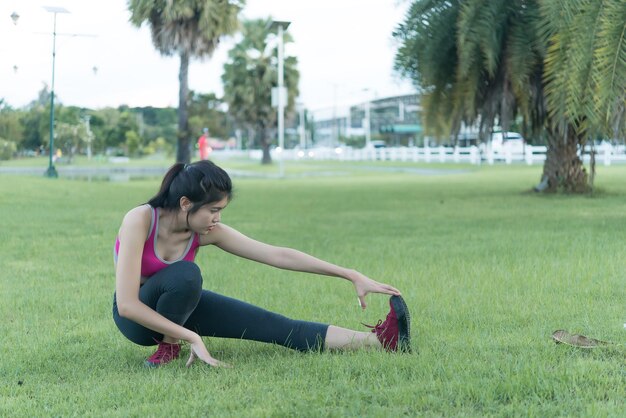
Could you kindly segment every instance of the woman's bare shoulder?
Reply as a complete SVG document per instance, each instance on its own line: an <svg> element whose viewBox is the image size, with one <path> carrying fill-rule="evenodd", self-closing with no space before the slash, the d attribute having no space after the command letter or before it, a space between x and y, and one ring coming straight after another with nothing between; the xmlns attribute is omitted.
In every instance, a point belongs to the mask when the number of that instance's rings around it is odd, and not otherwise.
<svg viewBox="0 0 626 418"><path fill-rule="evenodd" d="M152 212L152 208L148 205L142 205L134 208L128 211L124 217L122 224L122 228L126 227L137 228L149 228L151 222Z"/></svg>

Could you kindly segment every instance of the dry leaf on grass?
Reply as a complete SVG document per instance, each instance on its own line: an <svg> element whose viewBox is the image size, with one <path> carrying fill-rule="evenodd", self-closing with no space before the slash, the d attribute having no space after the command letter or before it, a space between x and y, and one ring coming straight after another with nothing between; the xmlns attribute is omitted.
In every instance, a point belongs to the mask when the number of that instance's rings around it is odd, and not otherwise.
<svg viewBox="0 0 626 418"><path fill-rule="evenodd" d="M607 346L611 344L611 343L577 334L571 334L565 330L557 330L552 334L552 338L557 344L560 343L566 344L572 346L583 348L594 348L598 347Z"/></svg>

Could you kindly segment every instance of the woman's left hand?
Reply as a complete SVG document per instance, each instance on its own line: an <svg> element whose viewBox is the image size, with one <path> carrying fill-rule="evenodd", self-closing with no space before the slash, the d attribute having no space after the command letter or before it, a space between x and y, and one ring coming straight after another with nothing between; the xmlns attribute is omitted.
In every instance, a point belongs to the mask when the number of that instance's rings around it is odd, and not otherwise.
<svg viewBox="0 0 626 418"><path fill-rule="evenodd" d="M382 283L380 283L371 279L359 272L353 270L353 274L350 275L350 279L355 287L359 302L362 309L366 308L365 298L368 293L379 293L391 295L401 295L400 291L392 286Z"/></svg>

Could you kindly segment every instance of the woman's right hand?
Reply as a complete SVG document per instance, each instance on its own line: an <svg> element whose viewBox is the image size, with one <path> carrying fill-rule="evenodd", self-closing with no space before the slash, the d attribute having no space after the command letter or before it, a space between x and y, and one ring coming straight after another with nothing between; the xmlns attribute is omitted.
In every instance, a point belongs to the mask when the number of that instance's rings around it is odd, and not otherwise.
<svg viewBox="0 0 626 418"><path fill-rule="evenodd" d="M188 367L195 362L196 358L211 366L216 367L222 367L231 368L232 366L226 363L220 361L212 357L206 348L200 336L198 336L192 341L190 341L190 355L186 365Z"/></svg>

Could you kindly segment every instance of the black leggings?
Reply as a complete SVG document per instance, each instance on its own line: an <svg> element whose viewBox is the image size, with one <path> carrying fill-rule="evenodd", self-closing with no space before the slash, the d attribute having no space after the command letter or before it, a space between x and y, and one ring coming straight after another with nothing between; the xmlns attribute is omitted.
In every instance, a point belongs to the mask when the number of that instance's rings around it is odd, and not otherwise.
<svg viewBox="0 0 626 418"><path fill-rule="evenodd" d="M277 344L300 351L322 350L328 325L319 323L294 320L235 299L227 297L202 289L202 278L200 270L196 264L186 261L179 261L154 274L139 289L139 300L170 320L203 336L243 339ZM121 333L134 343L145 346L154 345L164 337L160 334L119 315L114 294L113 303L113 318Z"/></svg>

